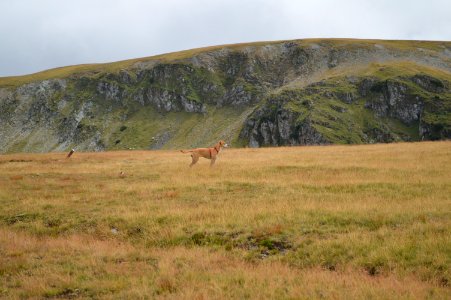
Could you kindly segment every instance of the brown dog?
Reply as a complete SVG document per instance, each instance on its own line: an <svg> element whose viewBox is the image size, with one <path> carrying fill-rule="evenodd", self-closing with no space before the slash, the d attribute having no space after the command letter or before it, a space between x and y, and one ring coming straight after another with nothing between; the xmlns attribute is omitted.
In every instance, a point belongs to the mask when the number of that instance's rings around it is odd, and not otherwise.
<svg viewBox="0 0 451 300"><path fill-rule="evenodd" d="M183 153L192 153L191 155L192 159L192 163L190 165L191 168L194 164L196 164L200 157L203 157L211 160L210 166L213 166L217 157L217 156L223 147L228 147L228 145L222 140L221 140L212 148L198 148L190 150L179 150Z"/></svg>

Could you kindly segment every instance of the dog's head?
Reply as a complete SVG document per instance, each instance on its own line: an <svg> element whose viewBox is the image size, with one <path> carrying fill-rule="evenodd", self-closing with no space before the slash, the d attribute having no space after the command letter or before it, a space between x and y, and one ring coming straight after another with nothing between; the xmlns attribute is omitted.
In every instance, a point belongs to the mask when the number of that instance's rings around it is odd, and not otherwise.
<svg viewBox="0 0 451 300"><path fill-rule="evenodd" d="M227 142L226 144L225 141L221 140L218 142L218 143L220 147L222 147L227 148L228 146Z"/></svg>

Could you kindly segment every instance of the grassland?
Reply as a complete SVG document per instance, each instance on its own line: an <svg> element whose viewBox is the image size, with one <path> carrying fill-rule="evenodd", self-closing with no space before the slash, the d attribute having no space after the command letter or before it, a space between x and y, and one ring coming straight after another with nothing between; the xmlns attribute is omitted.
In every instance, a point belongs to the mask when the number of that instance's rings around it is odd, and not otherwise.
<svg viewBox="0 0 451 300"><path fill-rule="evenodd" d="M447 298L450 294L451 241L449 232L451 211L451 141L352 146L303 147L224 150L213 169L203 159L192 169L188 168L190 157L175 151L123 151L100 153L76 153L68 160L63 153L41 154L13 154L0 156L0 298L155 298L317 298Z"/></svg>

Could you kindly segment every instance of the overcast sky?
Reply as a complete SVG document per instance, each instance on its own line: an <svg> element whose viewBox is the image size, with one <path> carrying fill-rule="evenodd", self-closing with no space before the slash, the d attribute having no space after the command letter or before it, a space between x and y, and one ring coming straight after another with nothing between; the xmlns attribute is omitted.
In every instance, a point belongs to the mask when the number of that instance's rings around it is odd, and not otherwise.
<svg viewBox="0 0 451 300"><path fill-rule="evenodd" d="M60 66L98 62L107 62L147 56L186 49L222 44L257 41L322 37L338 37L392 39L451 40L451 0L273 0L147 0L0 0L0 76L20 75Z"/></svg>

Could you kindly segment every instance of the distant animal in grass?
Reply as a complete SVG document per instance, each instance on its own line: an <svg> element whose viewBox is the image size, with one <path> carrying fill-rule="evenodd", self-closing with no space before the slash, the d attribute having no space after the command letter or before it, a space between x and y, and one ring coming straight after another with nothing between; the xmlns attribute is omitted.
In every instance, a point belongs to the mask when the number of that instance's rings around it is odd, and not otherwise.
<svg viewBox="0 0 451 300"><path fill-rule="evenodd" d="M74 149L71 149L69 153L67 154L66 158L70 158L73 154L75 151Z"/></svg>
<svg viewBox="0 0 451 300"><path fill-rule="evenodd" d="M222 149L228 147L224 140L220 140L214 147L208 148L198 148L190 150L179 150L183 153L191 153L192 161L190 165L190 167L197 163L200 157L203 157L211 160L210 165L211 166L213 166L216 160L218 155Z"/></svg>

